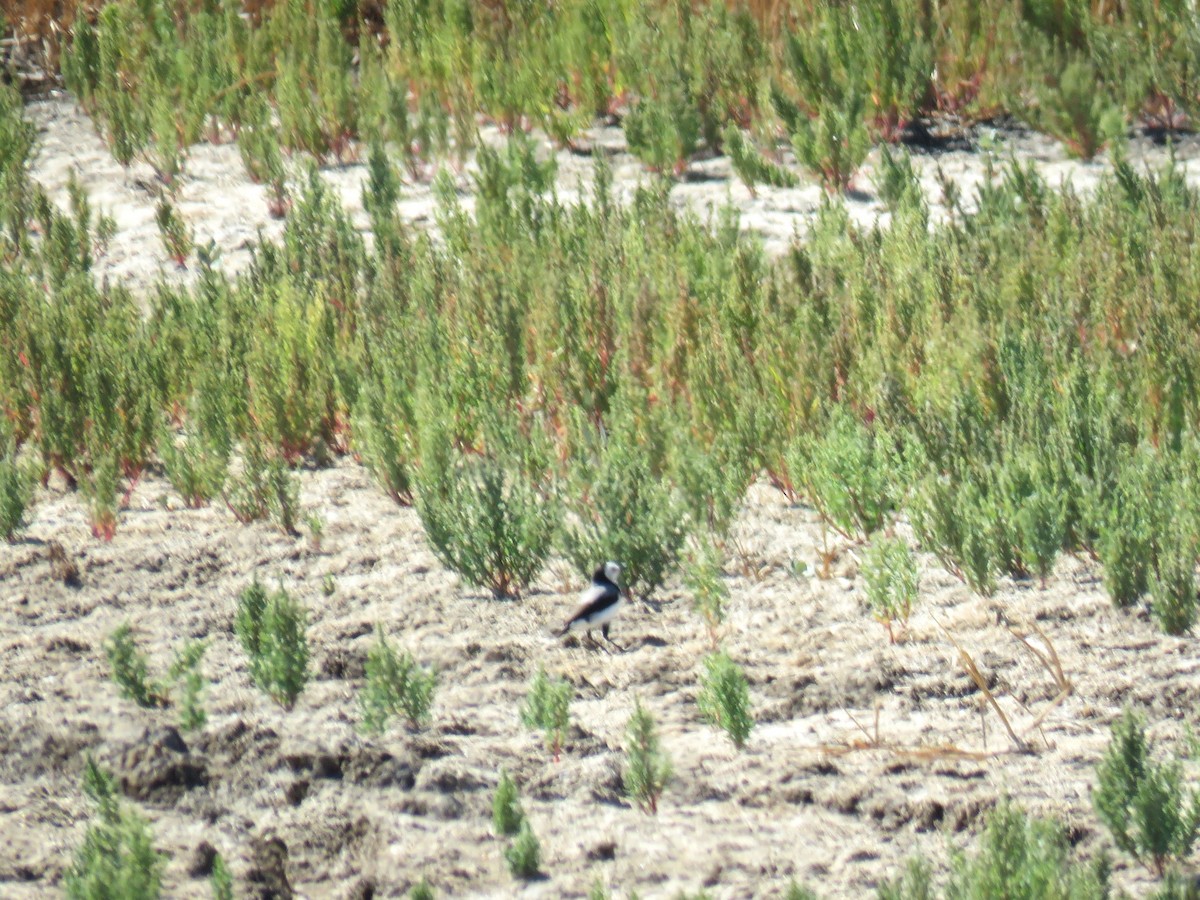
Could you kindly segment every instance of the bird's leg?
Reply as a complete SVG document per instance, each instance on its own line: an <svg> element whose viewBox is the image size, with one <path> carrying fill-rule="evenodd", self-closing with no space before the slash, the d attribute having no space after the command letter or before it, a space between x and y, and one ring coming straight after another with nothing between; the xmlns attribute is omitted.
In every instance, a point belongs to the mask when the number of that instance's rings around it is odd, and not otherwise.
<svg viewBox="0 0 1200 900"><path fill-rule="evenodd" d="M624 652L626 648L616 642L609 634L609 623L605 623L602 627L602 634L605 639L614 646L623 652Z"/></svg>

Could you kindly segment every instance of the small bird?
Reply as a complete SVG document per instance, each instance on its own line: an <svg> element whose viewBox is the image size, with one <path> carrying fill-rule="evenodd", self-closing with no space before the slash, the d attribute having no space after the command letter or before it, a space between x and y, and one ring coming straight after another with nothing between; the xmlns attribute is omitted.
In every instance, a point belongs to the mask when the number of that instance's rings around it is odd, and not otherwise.
<svg viewBox="0 0 1200 900"><path fill-rule="evenodd" d="M624 597L618 583L621 573L621 566L612 561L608 562L593 573L591 586L581 595L580 606L556 634L560 637L574 631L584 630L591 637L591 630L599 626L605 639L615 644L609 635L609 624L624 604Z"/></svg>

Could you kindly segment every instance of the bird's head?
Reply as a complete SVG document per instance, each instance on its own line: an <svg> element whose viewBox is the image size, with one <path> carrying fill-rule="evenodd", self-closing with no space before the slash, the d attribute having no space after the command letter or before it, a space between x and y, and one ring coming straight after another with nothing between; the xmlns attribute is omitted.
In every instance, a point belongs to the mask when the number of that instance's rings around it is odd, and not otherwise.
<svg viewBox="0 0 1200 900"><path fill-rule="evenodd" d="M607 579L615 584L618 583L622 572L622 567L617 563L613 561L609 561L605 563L603 570Z"/></svg>

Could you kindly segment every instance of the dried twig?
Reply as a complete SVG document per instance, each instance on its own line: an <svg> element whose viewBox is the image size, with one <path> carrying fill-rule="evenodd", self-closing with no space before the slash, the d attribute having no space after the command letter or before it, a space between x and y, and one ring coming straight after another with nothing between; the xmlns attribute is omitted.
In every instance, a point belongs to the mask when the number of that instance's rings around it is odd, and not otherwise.
<svg viewBox="0 0 1200 900"><path fill-rule="evenodd" d="M960 659L969 675L1000 718L1010 738L1017 749L1022 752L1030 752L1031 748L1027 742L1017 735L1006 715L988 686L973 659L959 643L951 632L935 618L935 622L939 625L958 651Z"/></svg>

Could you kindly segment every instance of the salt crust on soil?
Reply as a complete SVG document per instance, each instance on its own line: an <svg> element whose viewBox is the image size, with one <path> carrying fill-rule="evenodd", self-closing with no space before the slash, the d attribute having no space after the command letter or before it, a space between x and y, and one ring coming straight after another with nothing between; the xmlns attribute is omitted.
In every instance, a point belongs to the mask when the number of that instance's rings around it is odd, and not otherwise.
<svg viewBox="0 0 1200 900"><path fill-rule="evenodd" d="M626 652L600 653L548 636L583 586L577 573L556 562L521 602L498 603L473 592L436 562L413 511L393 505L354 461L302 474L302 504L327 522L320 548L264 525L240 526L224 507L186 510L165 480L151 472L136 486L111 544L91 538L81 501L55 485L41 491L24 539L0 548L0 877L0 894L16 899L55 895L90 813L79 786L86 753L117 775L125 794L153 824L157 847L168 853L166 896L207 898L206 843L224 855L244 896L263 896L270 862L286 852L285 878L304 897L400 896L423 875L446 897L581 897L598 877L619 896L663 897L705 888L715 897L779 896L793 877L829 897L863 897L919 852L944 869L947 848L971 846L983 814L1001 795L1063 821L1084 857L1108 844L1090 806L1095 767L1114 718L1127 703L1147 713L1153 740L1175 744L1200 697L1200 663L1194 639L1162 636L1142 610L1117 611L1106 598L1095 563L1064 558L1046 587L1005 581L992 599L976 597L929 558L922 558L921 599L903 641L893 645L863 610L858 548L842 544L828 579L814 577L823 538L815 515L761 484L751 488L730 540L728 650L746 669L758 723L743 753L699 719L694 694L708 639L679 584L625 614L614 629ZM191 278L167 262L154 222L155 188L145 164L122 170L68 98L30 105L41 139L34 174L60 203L71 170L120 228L96 273L144 293L157 281ZM283 584L309 607L314 679L293 711L284 713L253 687L231 627L235 596L254 577ZM190 152L179 205L201 242L215 240L228 271L244 266L256 236L278 237L261 188L248 181L235 147L201 145ZM173 711L145 711L120 698L109 678L101 642L127 618L157 673L186 638L206 638L209 724L195 735L175 732ZM357 733L356 695L375 624L441 674L432 728L413 736L398 725L380 739ZM696 164L671 197L701 212L731 201L772 252L783 249L821 202L816 185L750 195L719 158ZM676 773L655 818L630 809L621 792L624 727L636 696L656 715ZM544 879L515 883L490 828L490 800L501 766L513 773L542 846ZM557 764L516 718L529 678L540 663L574 683L573 730ZM998 158L1032 159L1051 182L1089 192L1106 163L1071 163L1052 142L1035 134L997 133ZM981 154L974 148L914 157L930 196L937 197L936 166L961 186L968 202L982 177ZM1026 732L1059 691L1048 671L1007 629L1030 633L1034 622L1053 643L1074 692ZM964 670L954 641L973 658L1032 752L1018 753ZM590 137L611 149L618 190L627 194L643 175L611 128ZM324 171L363 229L361 165ZM591 162L559 152L561 196L586 190ZM431 223L431 191L425 183L406 186L401 212L414 223ZM1147 871L1119 857L1115 879L1136 896L1153 887ZM49 558L50 541L59 542L80 571L78 587L61 583ZM885 214L866 188L847 203L854 220L869 223ZM1157 167L1166 152L1144 140L1133 143L1133 158ZM1187 140L1176 154L1190 179L1197 178L1197 142Z"/></svg>

